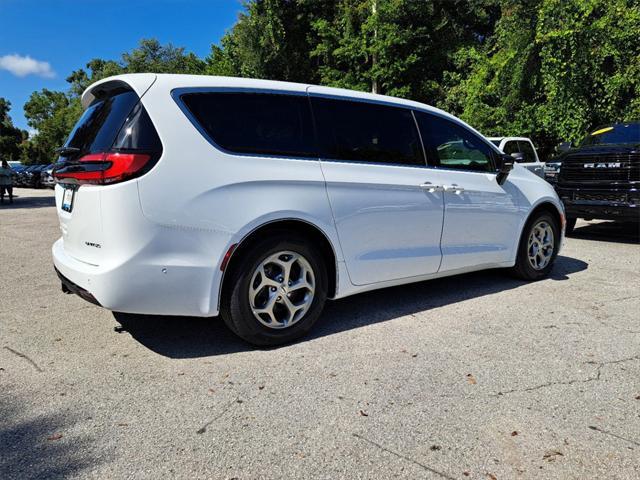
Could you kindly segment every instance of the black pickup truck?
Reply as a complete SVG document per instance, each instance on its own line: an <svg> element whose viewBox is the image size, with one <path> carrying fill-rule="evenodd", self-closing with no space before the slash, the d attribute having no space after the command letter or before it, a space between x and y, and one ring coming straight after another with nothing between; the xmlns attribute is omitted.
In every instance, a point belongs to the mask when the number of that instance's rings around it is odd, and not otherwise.
<svg viewBox="0 0 640 480"><path fill-rule="evenodd" d="M567 234L572 232L577 218L590 219L605 219L635 222L640 222L640 122L614 124L599 128L588 134L576 149L567 144L564 151L550 162L559 168L553 182L557 192L565 206L567 221Z"/></svg>

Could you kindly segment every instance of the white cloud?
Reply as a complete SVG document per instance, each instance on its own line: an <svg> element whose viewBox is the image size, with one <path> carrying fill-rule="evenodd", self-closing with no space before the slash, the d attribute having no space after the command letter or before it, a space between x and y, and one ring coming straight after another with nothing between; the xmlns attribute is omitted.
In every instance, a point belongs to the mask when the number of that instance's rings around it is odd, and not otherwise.
<svg viewBox="0 0 640 480"><path fill-rule="evenodd" d="M55 73L48 62L40 61L34 59L29 56L23 56L16 54L11 54L0 57L0 70L6 70L18 77L24 77L28 75L36 75L47 78L51 78L55 76Z"/></svg>

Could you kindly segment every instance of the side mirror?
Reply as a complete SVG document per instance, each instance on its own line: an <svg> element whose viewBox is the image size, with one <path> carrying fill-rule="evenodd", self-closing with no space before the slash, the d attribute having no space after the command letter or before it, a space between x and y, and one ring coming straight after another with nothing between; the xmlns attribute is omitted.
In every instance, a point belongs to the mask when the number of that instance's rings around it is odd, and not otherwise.
<svg viewBox="0 0 640 480"><path fill-rule="evenodd" d="M571 149L573 145L572 146L572 142L562 142L556 147L556 151L559 153L563 153Z"/></svg>
<svg viewBox="0 0 640 480"><path fill-rule="evenodd" d="M524 154L521 152L514 152L510 154L513 159L517 162L523 162L524 160Z"/></svg>
<svg viewBox="0 0 640 480"><path fill-rule="evenodd" d="M512 156L505 155L499 158L496 180L499 185L503 185L506 181L508 176L514 165Z"/></svg>

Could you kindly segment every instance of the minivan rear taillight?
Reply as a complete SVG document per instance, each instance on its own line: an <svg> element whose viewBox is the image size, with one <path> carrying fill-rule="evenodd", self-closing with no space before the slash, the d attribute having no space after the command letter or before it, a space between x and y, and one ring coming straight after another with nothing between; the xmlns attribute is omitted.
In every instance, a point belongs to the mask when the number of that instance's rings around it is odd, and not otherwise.
<svg viewBox="0 0 640 480"><path fill-rule="evenodd" d="M85 155L77 160L65 163L54 170L53 174L57 181L71 180L75 183L84 184L98 184L102 185L120 182L140 175L153 156L146 153L133 153L105 152Z"/></svg>

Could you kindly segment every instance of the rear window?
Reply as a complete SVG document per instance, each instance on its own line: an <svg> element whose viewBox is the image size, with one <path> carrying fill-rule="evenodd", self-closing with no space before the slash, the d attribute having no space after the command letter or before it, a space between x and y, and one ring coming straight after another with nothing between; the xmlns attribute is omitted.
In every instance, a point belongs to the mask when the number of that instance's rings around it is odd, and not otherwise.
<svg viewBox="0 0 640 480"><path fill-rule="evenodd" d="M158 156L162 151L162 145L156 130L149 117L137 94L131 90L120 87L111 90L101 98L96 99L85 111L75 126L64 146L79 149L74 153L62 154L62 157L79 157L87 154L120 151L142 151Z"/></svg>
<svg viewBox="0 0 640 480"><path fill-rule="evenodd" d="M107 98L94 101L85 111L71 133L65 147L79 148L81 154L109 151L125 120L139 100L137 94L132 91L123 91Z"/></svg>
<svg viewBox="0 0 640 480"><path fill-rule="evenodd" d="M256 154L301 157L317 157L309 102L307 96L274 94L214 92L185 93L180 97L199 125L216 145L228 151L241 154Z"/></svg>
<svg viewBox="0 0 640 480"><path fill-rule="evenodd" d="M370 103L313 97L312 104L318 127L318 135L322 158L359 161L388 164L400 164L414 166L425 166L425 161L417 129L411 111L402 108Z"/></svg>

